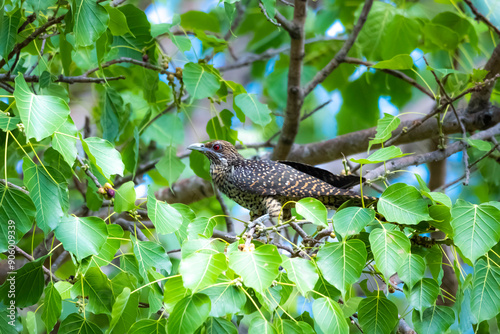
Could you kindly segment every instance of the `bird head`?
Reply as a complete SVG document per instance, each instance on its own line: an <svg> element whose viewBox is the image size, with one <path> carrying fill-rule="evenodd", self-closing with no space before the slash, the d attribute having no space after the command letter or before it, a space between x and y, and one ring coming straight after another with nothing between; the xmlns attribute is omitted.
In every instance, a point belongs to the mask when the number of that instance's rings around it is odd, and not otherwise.
<svg viewBox="0 0 500 334"><path fill-rule="evenodd" d="M230 143L226 141L220 140L216 140L205 143L199 143L191 144L187 149L198 151L206 155L212 164L220 164L229 165L237 160L244 159L238 152L234 146Z"/></svg>

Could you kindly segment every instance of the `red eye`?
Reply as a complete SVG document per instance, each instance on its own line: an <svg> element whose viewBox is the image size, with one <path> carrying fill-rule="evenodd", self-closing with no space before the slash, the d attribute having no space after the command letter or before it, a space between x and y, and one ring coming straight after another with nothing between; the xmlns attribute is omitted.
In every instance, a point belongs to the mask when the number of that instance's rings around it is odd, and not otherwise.
<svg viewBox="0 0 500 334"><path fill-rule="evenodd" d="M220 150L221 146L219 144L215 144L213 147L214 150L216 151Z"/></svg>

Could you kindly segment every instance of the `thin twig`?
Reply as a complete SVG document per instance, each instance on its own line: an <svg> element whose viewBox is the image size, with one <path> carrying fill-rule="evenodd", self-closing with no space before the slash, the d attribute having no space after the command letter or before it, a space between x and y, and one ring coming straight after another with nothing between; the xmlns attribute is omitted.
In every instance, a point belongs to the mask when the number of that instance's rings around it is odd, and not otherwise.
<svg viewBox="0 0 500 334"><path fill-rule="evenodd" d="M125 63L129 63L133 64L149 69L159 72L161 74L176 74L173 72L169 72L164 68L160 66L155 65L148 62L142 61L135 59L127 57L123 57L114 59L104 63L99 67L86 71L82 76L86 77L91 74L99 70L99 69L103 69L115 64Z"/></svg>
<svg viewBox="0 0 500 334"><path fill-rule="evenodd" d="M366 21L374 0L366 0L360 15L357 22L352 31L349 37L346 41L342 47L337 53L333 59L321 70L317 73L314 77L306 86L304 90L304 96L306 96L313 91L315 87L323 82L344 60L357 38L363 26Z"/></svg>
<svg viewBox="0 0 500 334"><path fill-rule="evenodd" d="M84 171L91 179L93 181L97 188L101 188L102 187L99 181L96 176L92 173L88 165L85 164L82 158L78 155L77 154L76 158L79 163Z"/></svg>
<svg viewBox="0 0 500 334"><path fill-rule="evenodd" d="M465 127L454 105L446 91L441 81L438 77L434 70L430 66L425 57L423 57L425 62L429 68L435 79L435 80L440 88L440 92L445 96L446 102L451 108L459 124L462 131L462 138L464 145L462 151L464 156L462 156L465 169L465 178L464 185L468 185L470 177L470 170L468 165L467 140L467 132Z"/></svg>
<svg viewBox="0 0 500 334"><path fill-rule="evenodd" d="M123 76L114 77L100 78L87 77L82 75L78 76L69 76L59 75L53 82L62 82L70 84L79 83L104 83L108 81L112 81L124 79L126 78ZM9 81L14 83L16 76L8 74L0 74L0 82L5 81ZM26 82L39 82L39 76L35 75L25 75L24 77Z"/></svg>
<svg viewBox="0 0 500 334"><path fill-rule="evenodd" d="M47 30L52 25L60 23L64 18L67 15L65 14L56 18L52 18L48 20L45 24L36 29L34 32L21 42L15 45L13 49L6 58L0 59L0 68L2 68L10 59L33 41L38 36Z"/></svg>
<svg viewBox="0 0 500 334"><path fill-rule="evenodd" d="M469 7L476 17L476 19L481 21L487 25L488 27L496 32L496 34L500 36L500 29L498 28L489 20L482 14L479 11L473 4L471 0L464 0L464 1Z"/></svg>
<svg viewBox="0 0 500 334"><path fill-rule="evenodd" d="M222 212L223 210L224 217L226 224L226 228L228 233L233 233L234 231L234 225L232 220L230 216L230 213L219 190L215 187L214 192L216 197L221 207Z"/></svg>
<svg viewBox="0 0 500 334"><path fill-rule="evenodd" d="M5 188L11 187L19 191L20 191L29 196L29 192L25 189L3 179L0 179L0 183L4 184L7 187Z"/></svg>

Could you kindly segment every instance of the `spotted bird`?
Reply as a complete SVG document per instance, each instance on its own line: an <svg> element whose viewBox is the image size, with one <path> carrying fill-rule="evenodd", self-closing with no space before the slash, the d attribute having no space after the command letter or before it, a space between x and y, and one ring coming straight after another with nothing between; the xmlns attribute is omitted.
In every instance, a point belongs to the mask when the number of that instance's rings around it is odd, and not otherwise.
<svg viewBox="0 0 500 334"><path fill-rule="evenodd" d="M296 201L308 197L316 198L329 208L337 208L343 203L351 199L354 205L361 205L361 196L346 189L344 189L360 182L360 177L351 175L347 176L337 175L316 167L296 162L286 161L256 160L245 159L230 142L220 140L216 140L205 143L198 143L190 145L187 149L199 151L205 155L210 161L210 173L214 183L218 189L241 206L250 210L250 217L252 221L267 214L273 220L277 219L283 206L290 201ZM286 205L281 215L285 221L291 217L290 210L293 205ZM378 200L372 197L364 197L364 201L371 202Z"/></svg>

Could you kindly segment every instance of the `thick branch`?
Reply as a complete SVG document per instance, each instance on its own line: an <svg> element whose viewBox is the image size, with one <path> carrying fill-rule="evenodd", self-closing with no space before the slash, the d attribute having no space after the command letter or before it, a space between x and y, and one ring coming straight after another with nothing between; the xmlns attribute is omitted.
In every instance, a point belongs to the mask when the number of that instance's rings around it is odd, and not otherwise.
<svg viewBox="0 0 500 334"><path fill-rule="evenodd" d="M467 113L475 113L480 111L486 108L490 105L490 97L492 92L495 85L496 80L491 80L480 90L473 93L469 103ZM500 44L498 44L494 50L490 58L484 68L484 69L490 72L485 76L485 80L491 79L497 76L500 72Z"/></svg>
<svg viewBox="0 0 500 334"><path fill-rule="evenodd" d="M300 110L303 104L304 98L303 92L301 87L302 65L304 54L304 27L306 16L307 2L304 0L295 0L294 15L293 23L298 31L297 35L290 33L291 41L289 70L288 73L288 83L287 90L288 94L284 122L281 134L276 147L273 152L272 156L273 160L286 159L289 153L299 129Z"/></svg>
<svg viewBox="0 0 500 334"><path fill-rule="evenodd" d="M155 194L158 200L166 201L168 203L178 203L189 204L214 195L212 184L208 181L196 176L195 176L178 181L174 184L171 189L167 187L160 190Z"/></svg>
<svg viewBox="0 0 500 334"><path fill-rule="evenodd" d="M304 90L304 96L306 96L313 91L315 87L323 82L344 60L357 38L363 26L367 19L370 10L374 0L366 0L366 1L362 10L360 16L349 37L342 47L332 60L320 71L316 74L314 78L309 82Z"/></svg>
<svg viewBox="0 0 500 334"><path fill-rule="evenodd" d="M376 132L376 127L342 135L332 139L309 144L295 146L288 157L289 160L309 163L314 165L329 162L341 158L343 153L345 155L350 155L367 151L369 140L375 136ZM492 126L500 122L500 109L496 107L492 107L479 113L465 115L462 120L468 131L472 131ZM411 132L399 138L393 144L397 145L415 142L435 137L439 134L437 122L427 121ZM443 122L443 130L444 134L452 134L461 132L460 126L453 115L449 114ZM419 121L403 121L393 133L398 133L411 126L415 122L420 122Z"/></svg>
<svg viewBox="0 0 500 334"><path fill-rule="evenodd" d="M467 144L460 141L458 141L448 146L445 150L438 150L431 152L415 155L408 156L387 162L385 164L374 169L365 175L366 179L371 180L383 175L388 171L400 170L409 166L422 164L430 162L443 160L461 150ZM485 140L500 134L500 123L486 130L482 131L470 137L470 139L478 139ZM352 188L355 191L359 190L359 185Z"/></svg>

